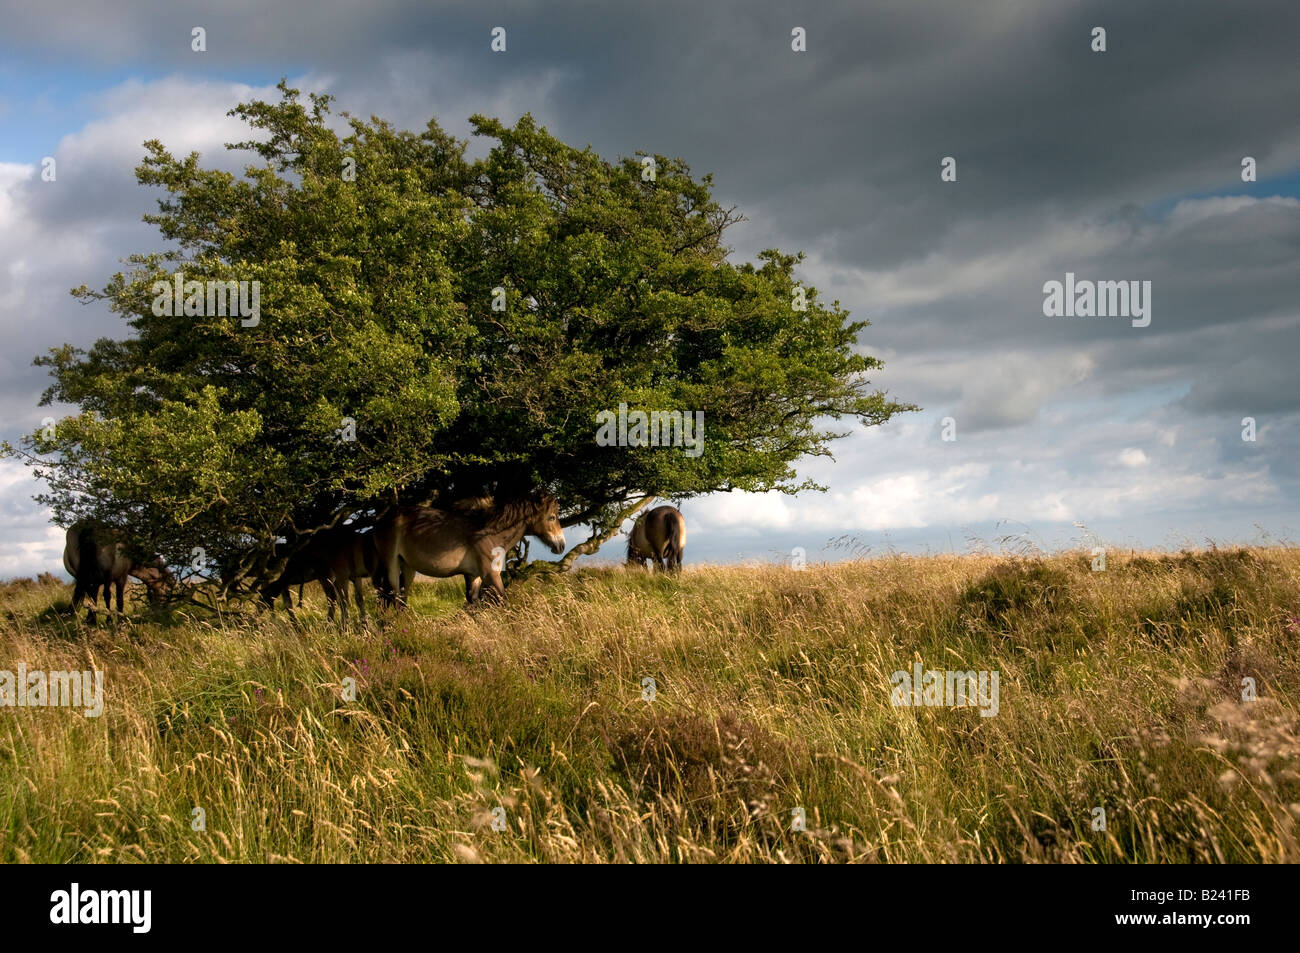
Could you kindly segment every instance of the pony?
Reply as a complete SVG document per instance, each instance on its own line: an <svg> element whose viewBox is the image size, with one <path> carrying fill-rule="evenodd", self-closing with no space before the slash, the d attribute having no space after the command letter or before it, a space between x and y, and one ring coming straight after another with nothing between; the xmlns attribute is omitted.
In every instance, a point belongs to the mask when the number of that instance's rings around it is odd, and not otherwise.
<svg viewBox="0 0 1300 953"><path fill-rule="evenodd" d="M638 517L629 536L627 548L627 562L645 568L645 559L653 559L659 571L670 570L680 572L686 538L685 519L677 508L663 504Z"/></svg>
<svg viewBox="0 0 1300 953"><path fill-rule="evenodd" d="M465 580L467 606L479 602L485 581L488 600L504 601L505 589L501 574L506 554L526 535L534 535L559 555L566 547L556 499L538 488L519 500L498 503L490 496L457 501L442 509L424 505L400 507L375 528L381 571L386 570L388 589L398 606L404 606L407 590L416 572L443 578L459 575Z"/></svg>
<svg viewBox="0 0 1300 953"><path fill-rule="evenodd" d="M90 596L86 621L93 624L97 621L95 609L99 590L102 585L105 607L112 615L111 587L116 589L117 613L123 613L125 585L128 575L145 584L150 602L155 602L176 586L176 579L158 556L142 562L133 558L130 546L108 527L96 522L81 520L67 529L63 557L64 568L74 579L72 611L75 616L83 599Z"/></svg>
<svg viewBox="0 0 1300 953"><path fill-rule="evenodd" d="M294 585L299 586L299 601L301 605L301 588L305 583L319 581L328 601L328 621L334 621L336 605L340 611L340 628L347 628L349 611L347 587L351 583L362 623L367 619L362 581L375 575L378 563L374 532L362 533L352 526L339 526L313 533L301 547L291 548L277 543L277 555L290 551L284 569L276 580L261 589L263 602L272 607L278 597L293 618L290 590Z"/></svg>

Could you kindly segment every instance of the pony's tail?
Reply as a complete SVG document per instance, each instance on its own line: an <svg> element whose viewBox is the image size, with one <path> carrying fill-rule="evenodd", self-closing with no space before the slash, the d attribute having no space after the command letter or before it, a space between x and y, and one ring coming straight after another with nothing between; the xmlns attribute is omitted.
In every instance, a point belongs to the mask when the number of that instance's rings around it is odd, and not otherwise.
<svg viewBox="0 0 1300 953"><path fill-rule="evenodd" d="M99 559L96 535L92 527L87 524L80 527L78 535L78 556L79 562L77 575L87 584L100 584L102 574Z"/></svg>
<svg viewBox="0 0 1300 953"><path fill-rule="evenodd" d="M679 564L683 555L686 538L684 520L678 513L672 520L668 540L665 546L664 556L667 561Z"/></svg>

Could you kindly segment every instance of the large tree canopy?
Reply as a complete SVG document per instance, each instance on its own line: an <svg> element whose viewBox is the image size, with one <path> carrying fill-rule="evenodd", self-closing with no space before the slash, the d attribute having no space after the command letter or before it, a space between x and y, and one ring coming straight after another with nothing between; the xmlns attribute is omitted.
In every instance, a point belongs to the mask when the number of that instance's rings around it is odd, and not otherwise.
<svg viewBox="0 0 1300 953"><path fill-rule="evenodd" d="M41 496L62 523L88 516L129 528L180 564L197 548L227 568L242 554L394 502L546 485L561 501L566 523L596 526L590 550L649 494L682 498L720 490L801 490L794 461L828 452L831 419L854 418L870 426L908 408L871 389L865 375L880 363L855 348L862 322L797 283L799 256L765 251L757 263L731 264L723 233L740 218L711 198L712 178L694 179L684 161L655 155L611 161L561 143L526 115L513 127L475 115L473 132L496 142L485 159L469 161L466 146L431 123L419 134L348 116L346 137L330 129L328 96L301 97L281 81L279 103L253 102L232 110L256 131L252 140L229 145L262 157L241 176L203 168L196 153L180 159L150 140L137 179L167 191L151 221L169 242L165 250L136 256L98 292L75 289L85 301L105 300L135 333L98 341L87 353L66 345L39 359L54 378L44 402L69 402L81 410L30 438L33 464L50 488ZM635 409L704 413L702 453L675 447L606 446L596 440L599 413ZM217 312L202 294L160 309L157 282L175 283L178 270L186 281L260 282L258 321Z"/></svg>

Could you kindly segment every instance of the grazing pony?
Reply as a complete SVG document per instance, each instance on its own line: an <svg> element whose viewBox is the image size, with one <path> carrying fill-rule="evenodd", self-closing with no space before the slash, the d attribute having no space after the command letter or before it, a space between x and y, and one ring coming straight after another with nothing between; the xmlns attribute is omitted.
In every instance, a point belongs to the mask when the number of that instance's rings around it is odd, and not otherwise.
<svg viewBox="0 0 1300 953"><path fill-rule="evenodd" d="M386 569L389 590L400 606L405 604L406 593L416 572L436 577L462 576L465 582L467 605L478 601L485 580L489 600L504 601L505 591L501 575L506 555L527 534L543 540L556 554L564 552L566 544L560 523L558 504L550 494L537 489L522 499L497 504L490 496L460 501L441 509L428 506L403 506L375 527L381 568Z"/></svg>
<svg viewBox="0 0 1300 953"><path fill-rule="evenodd" d="M63 560L65 569L74 579L72 610L75 615L84 597L90 596L86 622L96 623L95 607L101 585L105 606L111 616L111 587L116 589L117 613L123 613L125 584L128 575L145 584L151 603L176 586L176 579L158 557L145 562L138 562L132 558L128 544L120 540L115 532L101 524L83 520L73 524L66 532Z"/></svg>
<svg viewBox="0 0 1300 953"><path fill-rule="evenodd" d="M680 572L686 538L685 519L677 508L664 504L645 513L637 519L629 536L627 551L627 562L644 568L646 559L653 559L659 571L671 570Z"/></svg>
<svg viewBox="0 0 1300 953"><path fill-rule="evenodd" d="M376 574L378 564L374 532L361 533L354 526L339 526L317 532L311 535L303 545L292 552L280 576L262 589L262 598L270 606L280 597L291 617L293 616L289 590L294 584L300 587L299 600L301 604L301 585L318 580L328 598L328 621L334 621L336 604L340 610L340 628L347 628L349 611L347 587L351 583L362 623L367 619L362 581ZM277 552L282 554L283 548L277 544Z"/></svg>

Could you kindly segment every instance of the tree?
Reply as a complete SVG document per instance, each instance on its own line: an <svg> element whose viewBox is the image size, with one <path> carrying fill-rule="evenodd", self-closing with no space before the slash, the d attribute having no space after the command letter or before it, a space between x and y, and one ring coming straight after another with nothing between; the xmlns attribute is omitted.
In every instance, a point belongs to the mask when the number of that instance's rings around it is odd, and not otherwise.
<svg viewBox="0 0 1300 953"><path fill-rule="evenodd" d="M101 291L73 290L84 302L105 301L135 333L81 351L65 345L36 360L53 375L43 402L68 401L81 411L29 440L27 458L50 487L41 497L63 523L86 515L131 529L180 565L199 547L231 577L264 575L277 536L299 537L359 514L372 517L389 504L488 491L504 495L542 484L562 501L566 525L589 524L594 534L577 552L592 551L652 495L684 498L725 489L802 491L793 463L805 455L829 455L827 421L848 417L873 426L910 407L871 390L865 374L881 364L854 347L865 323L798 284L794 272L802 257L766 250L756 263L730 264L723 234L741 217L712 200L712 177L693 178L685 162L656 155L611 161L561 143L526 115L512 127L475 115L473 133L496 141L486 157L475 161L433 121L418 134L346 115L346 136L330 127L329 96L311 95L307 104L282 80L279 103L251 102L231 110L260 135L227 148L253 151L262 159L238 176L201 167L198 154L176 159L158 140L148 141L137 180L166 190L153 222L170 248L132 257ZM622 405L635 424L637 411L674 411L705 424L700 447L610 445L608 423ZM232 316L221 295L238 287L215 282L242 282L258 313Z"/></svg>

